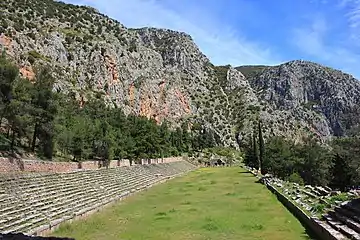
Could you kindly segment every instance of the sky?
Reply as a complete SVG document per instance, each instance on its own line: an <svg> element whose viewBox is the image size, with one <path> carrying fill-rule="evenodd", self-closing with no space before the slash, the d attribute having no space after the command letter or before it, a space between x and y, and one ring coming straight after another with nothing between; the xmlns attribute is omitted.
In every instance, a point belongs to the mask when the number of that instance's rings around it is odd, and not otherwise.
<svg viewBox="0 0 360 240"><path fill-rule="evenodd" d="M356 77L360 78L360 0L64 0L68 3L91 6L103 13L117 20L129 28L148 27L168 28L190 34L203 53L216 65L224 65L229 64L233 66L246 65L275 65L285 62L299 59L312 61L350 73Z"/></svg>

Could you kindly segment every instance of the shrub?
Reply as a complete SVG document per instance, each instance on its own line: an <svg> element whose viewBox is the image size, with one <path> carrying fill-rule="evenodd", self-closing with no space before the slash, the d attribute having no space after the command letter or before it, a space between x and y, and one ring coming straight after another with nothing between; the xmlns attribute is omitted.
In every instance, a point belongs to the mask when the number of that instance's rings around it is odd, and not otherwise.
<svg viewBox="0 0 360 240"><path fill-rule="evenodd" d="M36 36L34 32L29 32L31 33L27 33L27 36L34 40L36 39Z"/></svg>
<svg viewBox="0 0 360 240"><path fill-rule="evenodd" d="M296 172L292 173L288 178L289 183L290 182L297 183L301 185L304 185L304 181L300 175Z"/></svg>
<svg viewBox="0 0 360 240"><path fill-rule="evenodd" d="M47 57L42 55L36 51L34 50L28 52L29 58L30 56L35 59L40 59L45 61L49 61L51 60Z"/></svg>
<svg viewBox="0 0 360 240"><path fill-rule="evenodd" d="M316 204L314 207L315 212L319 213L323 213L323 212L326 207L326 205L324 204Z"/></svg>
<svg viewBox="0 0 360 240"><path fill-rule="evenodd" d="M36 59L38 58L42 58L42 55L36 51L34 50L28 52L29 56L31 56Z"/></svg>
<svg viewBox="0 0 360 240"><path fill-rule="evenodd" d="M29 63L32 65L35 63L35 58L31 55L29 55L28 58Z"/></svg>

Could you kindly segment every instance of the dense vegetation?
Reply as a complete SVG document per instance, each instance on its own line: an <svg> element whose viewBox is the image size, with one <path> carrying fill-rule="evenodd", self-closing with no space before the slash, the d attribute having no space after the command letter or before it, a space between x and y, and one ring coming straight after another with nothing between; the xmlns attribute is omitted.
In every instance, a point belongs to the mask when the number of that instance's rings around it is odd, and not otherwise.
<svg viewBox="0 0 360 240"><path fill-rule="evenodd" d="M260 123L258 133L254 132L252 144L246 152L245 162L250 166L261 169L262 174L270 173L282 179L300 183L301 184L320 185L324 186L328 185L336 189L345 190L360 185L360 148L359 150L360 142L359 136L338 138L329 143L327 147L323 146L311 139L307 139L304 144L298 144L280 137L269 138L265 144L261 132L261 126ZM259 152L259 148L264 150Z"/></svg>
<svg viewBox="0 0 360 240"><path fill-rule="evenodd" d="M36 77L33 83L18 76L18 68L7 60L4 53L0 59L0 94L1 104L0 108L1 132L0 144L3 151L29 151L50 160L54 157L80 161L84 159L99 159L104 160L127 158L134 160L142 158L149 158L173 156L215 146L215 138L213 133L205 129L200 122L192 125L192 131L189 131L189 124L183 123L181 127L172 130L165 122L158 126L155 121L143 117L131 116L125 116L122 110L118 108L107 108L101 96L90 100L85 103L77 100L74 96L69 96L53 91L53 87L55 80L52 76L50 67L42 67L36 71Z"/></svg>

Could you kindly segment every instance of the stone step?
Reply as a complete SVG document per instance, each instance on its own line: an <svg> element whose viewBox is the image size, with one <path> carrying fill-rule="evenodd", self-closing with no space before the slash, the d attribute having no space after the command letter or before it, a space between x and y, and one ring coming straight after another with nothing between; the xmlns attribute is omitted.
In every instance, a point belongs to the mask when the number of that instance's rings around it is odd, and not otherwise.
<svg viewBox="0 0 360 240"><path fill-rule="evenodd" d="M0 231L9 231L7 230L13 228L17 225L19 225L27 222L36 218L38 218L42 216L42 215L38 213L34 213L36 214L29 215L24 218L20 217L20 218L18 217L5 223L4 225L0 226Z"/></svg>
<svg viewBox="0 0 360 240"><path fill-rule="evenodd" d="M23 232L28 229L35 228L37 225L46 223L47 222L46 218L42 217L43 218L37 218L29 222L27 222L21 225L18 225L10 229L3 231L5 234L8 233L14 233Z"/></svg>
<svg viewBox="0 0 360 240"><path fill-rule="evenodd" d="M325 229L333 236L333 239L342 240L347 240L348 238L343 234L337 230L335 229L325 222L318 220L314 220L314 221Z"/></svg>
<svg viewBox="0 0 360 240"><path fill-rule="evenodd" d="M0 210L0 219L2 219L6 217L5 216L20 214L23 214L32 208L30 207L24 207L19 208L13 208L15 209L9 212L9 211L4 212L2 208L2 210ZM1 220L0 221L0 225L1 224Z"/></svg>
<svg viewBox="0 0 360 240"><path fill-rule="evenodd" d="M334 218L327 214L323 215L323 216L327 223L335 229L343 234L347 237L351 239L356 239L356 240L360 239L360 235L355 231L346 225L342 223L338 220Z"/></svg>
<svg viewBox="0 0 360 240"><path fill-rule="evenodd" d="M358 215L354 212L342 207L338 206L336 207L335 208L335 212L337 212L352 219L358 223L359 225L360 223L360 216Z"/></svg>
<svg viewBox="0 0 360 240"><path fill-rule="evenodd" d="M142 190L167 177L182 172L190 170L191 166L183 163L177 163L156 165L136 166L124 168L93 170L59 174L33 174L0 176L0 225L4 230L9 232L20 231L28 233L36 233L37 229L44 229L81 214L128 195L131 193ZM162 177L157 176L161 174Z"/></svg>
<svg viewBox="0 0 360 240"><path fill-rule="evenodd" d="M355 214L360 216L360 209L356 207L351 205L349 202L344 202L346 203L341 204L342 207L346 209L355 213Z"/></svg>
<svg viewBox="0 0 360 240"><path fill-rule="evenodd" d="M343 215L338 212L330 211L329 214L330 215L334 218L338 219L341 222L346 225L350 228L354 230L355 232L360 233L360 224L355 221L354 221L350 218L346 217L348 216ZM359 235L359 239L360 239L360 235L358 234Z"/></svg>

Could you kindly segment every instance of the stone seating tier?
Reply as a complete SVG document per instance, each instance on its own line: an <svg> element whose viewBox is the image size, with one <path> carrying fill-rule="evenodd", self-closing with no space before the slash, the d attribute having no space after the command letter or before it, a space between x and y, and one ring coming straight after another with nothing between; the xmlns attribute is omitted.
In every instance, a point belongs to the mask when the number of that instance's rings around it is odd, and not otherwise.
<svg viewBox="0 0 360 240"><path fill-rule="evenodd" d="M340 232L345 235L349 239L360 239L360 199L355 199L350 201L345 202L339 206L336 206L333 211L330 211L322 216L324 222L326 223L334 229Z"/></svg>
<svg viewBox="0 0 360 240"><path fill-rule="evenodd" d="M179 162L145 165L107 169L80 171L69 173L56 173L52 174L46 173L0 175L0 233L7 233L20 232L30 234L34 234L39 231L51 228L66 220L76 217L132 193L148 187L158 182L178 174L191 170L195 168L192 164L184 161Z"/></svg>

